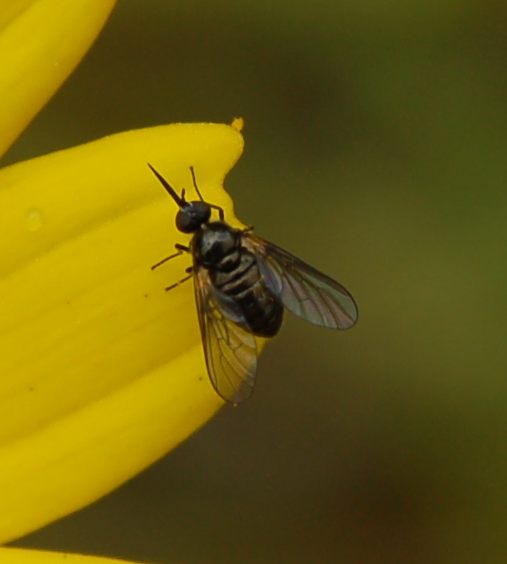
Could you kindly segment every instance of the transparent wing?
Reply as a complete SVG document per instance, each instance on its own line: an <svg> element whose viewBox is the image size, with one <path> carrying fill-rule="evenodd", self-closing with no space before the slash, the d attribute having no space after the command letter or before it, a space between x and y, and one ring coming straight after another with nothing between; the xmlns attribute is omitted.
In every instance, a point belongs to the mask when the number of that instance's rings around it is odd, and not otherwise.
<svg viewBox="0 0 507 564"><path fill-rule="evenodd" d="M202 268L197 270L194 277L194 288L199 321L207 369L212 385L220 396L224 399L235 404L246 400L252 393L255 381L257 358L257 349L254 335L248 330L243 315L237 306L213 288L207 271Z"/></svg>
<svg viewBox="0 0 507 564"><path fill-rule="evenodd" d="M279 296L285 307L295 314L314 324L336 329L348 329L356 323L358 316L358 312L356 304L350 293L339 283L277 246L249 232L244 232L243 241L259 258L259 266L266 282L275 294Z"/></svg>

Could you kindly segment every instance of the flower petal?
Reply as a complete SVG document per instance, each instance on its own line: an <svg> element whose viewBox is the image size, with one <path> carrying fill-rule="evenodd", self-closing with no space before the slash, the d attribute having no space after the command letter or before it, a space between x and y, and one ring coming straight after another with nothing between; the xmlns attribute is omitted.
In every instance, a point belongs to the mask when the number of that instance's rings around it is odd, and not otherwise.
<svg viewBox="0 0 507 564"><path fill-rule="evenodd" d="M122 560L68 553L59 553L46 551L28 550L13 548L0 548L0 561L10 564L104 564L130 564L126 561Z"/></svg>
<svg viewBox="0 0 507 564"><path fill-rule="evenodd" d="M76 66L89 48L106 20L114 4L114 0L20 0L12 0L2 5L0 16L0 98L2 102L0 106L0 154L4 153L25 127L50 98Z"/></svg>
<svg viewBox="0 0 507 564"><path fill-rule="evenodd" d="M190 237L179 233L174 226L176 207L145 164L151 161L177 190L184 186L192 194L189 166L193 164L203 197L224 208L227 221L237 225L229 196L220 188L224 177L242 152L243 138L234 127L216 124L178 124L124 133L7 168L0 172L0 420L0 540L9 540L89 503L114 488L166 453L202 424L222 405L206 377L191 281L168 293L163 288L182 277L190 258L182 256L152 272L150 266L173 251L174 242L187 243Z"/></svg>

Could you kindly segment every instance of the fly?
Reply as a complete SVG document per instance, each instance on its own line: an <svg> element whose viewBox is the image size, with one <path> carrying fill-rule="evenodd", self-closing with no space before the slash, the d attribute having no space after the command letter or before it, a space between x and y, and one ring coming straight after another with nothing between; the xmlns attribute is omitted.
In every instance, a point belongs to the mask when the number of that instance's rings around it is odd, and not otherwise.
<svg viewBox="0 0 507 564"><path fill-rule="evenodd" d="M185 252L192 255L192 266L186 269L186 276L165 290L170 290L193 277L196 304L207 370L214 389L224 400L237 404L250 396L254 388L257 364L257 352L256 337L273 338L281 327L285 308L314 324L334 329L348 329L356 323L358 315L357 305L351 295L342 285L286 251L254 234L252 228L236 229L226 223L223 209L204 200L197 185L194 169L190 167L193 185L200 200L189 201L185 200L185 190L179 195L152 165L148 165L154 174L177 205L176 226L181 233L192 234L190 246L175 244L176 252L152 266L152 270ZM211 220L212 209L218 212L219 221Z"/></svg>

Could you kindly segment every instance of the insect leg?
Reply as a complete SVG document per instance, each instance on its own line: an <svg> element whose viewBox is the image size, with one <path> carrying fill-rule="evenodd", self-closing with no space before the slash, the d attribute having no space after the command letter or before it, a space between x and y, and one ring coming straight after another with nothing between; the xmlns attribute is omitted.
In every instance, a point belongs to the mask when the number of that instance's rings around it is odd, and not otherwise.
<svg viewBox="0 0 507 564"><path fill-rule="evenodd" d="M169 291L175 288L184 282L192 278L193 274L190 274L188 275L177 282L165 288L165 291Z"/></svg>
<svg viewBox="0 0 507 564"><path fill-rule="evenodd" d="M214 209L218 210L219 216L220 221L224 221L224 212L223 208L213 204L207 204L213 209Z"/></svg>
<svg viewBox="0 0 507 564"><path fill-rule="evenodd" d="M192 177L193 185L200 199L200 200L204 202L204 199L198 187L196 179L195 172L193 166L190 166L190 170ZM224 221L224 212L222 208L216 205L211 204L207 204L212 208L217 210L219 214L219 217L220 221Z"/></svg>
<svg viewBox="0 0 507 564"><path fill-rule="evenodd" d="M193 185L201 201L205 201L204 200L197 185L196 177L195 176L195 172L193 166L190 166L190 170L192 177Z"/></svg>
<svg viewBox="0 0 507 564"><path fill-rule="evenodd" d="M177 249L177 252L163 259L155 264L151 266L151 270L154 270L166 262L181 255L184 252L190 252L190 248L184 245L179 244L175 244L175 248Z"/></svg>
<svg viewBox="0 0 507 564"><path fill-rule="evenodd" d="M224 215L224 211L220 206L216 206L213 204L208 204L210 208L213 208L214 210L218 210L218 216L220 219L220 221L223 221L225 216Z"/></svg>

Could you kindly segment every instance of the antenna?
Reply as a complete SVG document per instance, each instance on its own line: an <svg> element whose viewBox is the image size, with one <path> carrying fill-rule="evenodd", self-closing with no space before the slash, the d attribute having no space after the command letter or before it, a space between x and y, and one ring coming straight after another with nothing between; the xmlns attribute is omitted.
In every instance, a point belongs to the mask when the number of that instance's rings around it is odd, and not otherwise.
<svg viewBox="0 0 507 564"><path fill-rule="evenodd" d="M154 167L149 163L147 163L149 167L154 174L172 198L177 204L180 209L185 205L185 200L176 193L176 192L170 185Z"/></svg>

